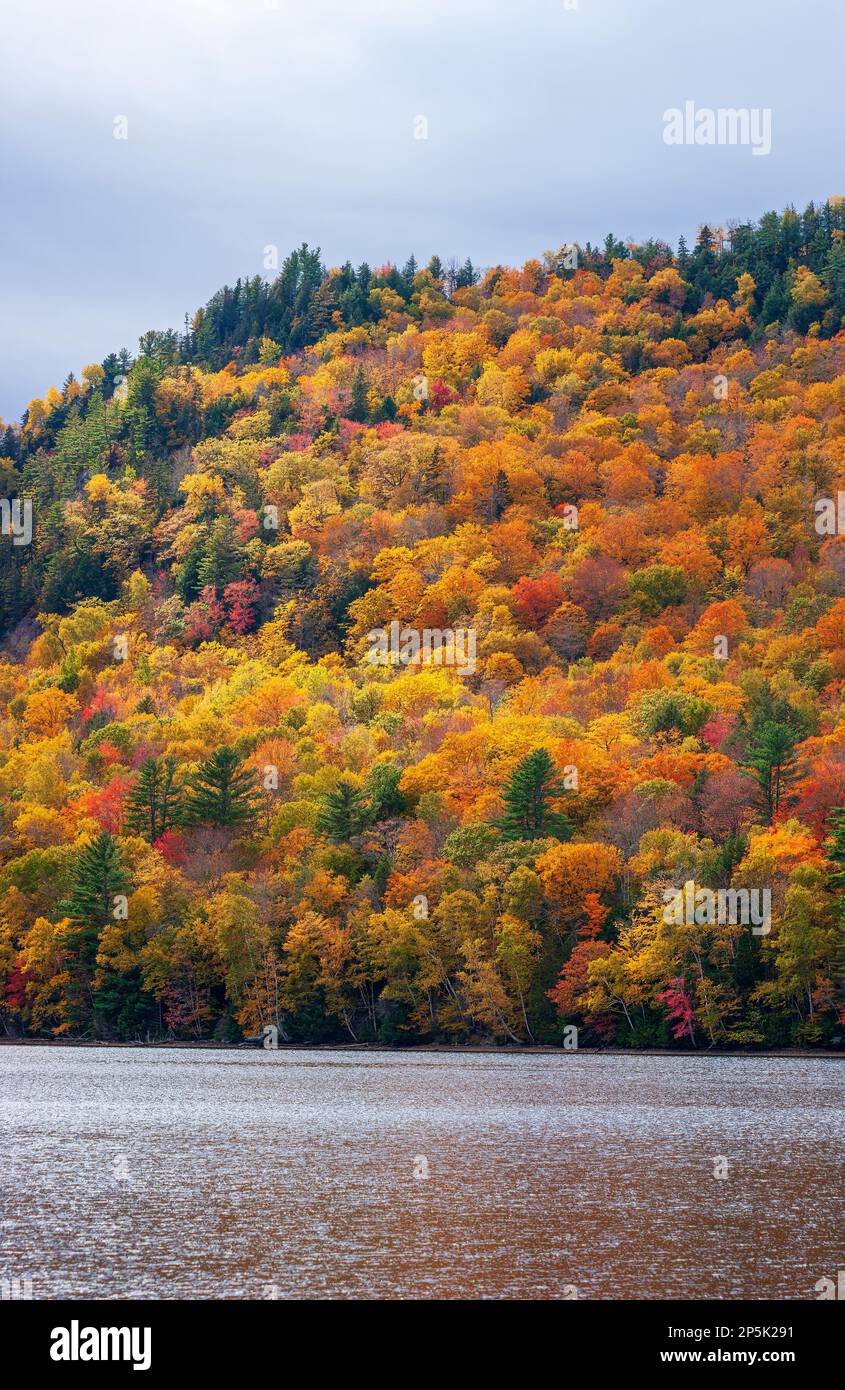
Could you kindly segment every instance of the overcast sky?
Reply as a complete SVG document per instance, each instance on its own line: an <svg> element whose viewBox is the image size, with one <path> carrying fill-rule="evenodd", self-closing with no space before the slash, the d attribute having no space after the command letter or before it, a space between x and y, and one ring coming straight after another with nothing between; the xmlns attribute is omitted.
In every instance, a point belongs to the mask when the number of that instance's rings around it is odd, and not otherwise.
<svg viewBox="0 0 845 1390"><path fill-rule="evenodd" d="M576 0L429 0L0 0L2 143L0 147L0 416L16 420L30 398L122 345L134 351L141 331L178 326L223 283L263 271L264 246L319 245L328 264L470 256L478 265L521 262L563 242L601 240L609 229L626 238L694 236L700 222L722 223L845 191L841 73L845 10L827 0ZM664 111L688 102L704 107L770 108L772 153L756 157L748 146L670 147L663 142ZM127 119L128 140L114 139L115 118ZM428 122L428 139L413 138L418 115Z"/></svg>

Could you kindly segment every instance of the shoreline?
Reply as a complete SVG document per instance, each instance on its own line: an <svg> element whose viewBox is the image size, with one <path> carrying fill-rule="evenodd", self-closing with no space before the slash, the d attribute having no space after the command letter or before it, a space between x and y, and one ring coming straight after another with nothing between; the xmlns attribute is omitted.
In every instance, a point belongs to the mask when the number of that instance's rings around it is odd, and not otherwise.
<svg viewBox="0 0 845 1390"><path fill-rule="evenodd" d="M590 1048L568 1049L551 1045L425 1044L402 1046L350 1042L336 1044L280 1043L272 1052L335 1052L407 1054L552 1055L575 1057L579 1055L618 1057L635 1056L678 1058L752 1058L821 1059L845 1061L845 1049L792 1049L770 1050L730 1049L678 1049ZM201 1040L121 1041L0 1037L0 1046L149 1050L195 1050L217 1052L264 1052L262 1045Z"/></svg>

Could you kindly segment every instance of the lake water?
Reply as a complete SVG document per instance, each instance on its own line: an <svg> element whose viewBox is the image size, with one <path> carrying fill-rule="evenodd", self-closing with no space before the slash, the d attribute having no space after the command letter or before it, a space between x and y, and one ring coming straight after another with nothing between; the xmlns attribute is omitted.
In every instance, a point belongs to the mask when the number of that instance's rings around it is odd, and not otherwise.
<svg viewBox="0 0 845 1390"><path fill-rule="evenodd" d="M845 1065L841 1060L522 1054L190 1051L2 1046L0 1050L1 1278L31 1279L33 1298L494 1297L611 1298L813 1299L815 1282L845 1268ZM727 1159L727 1177L713 1177L719 1156Z"/></svg>

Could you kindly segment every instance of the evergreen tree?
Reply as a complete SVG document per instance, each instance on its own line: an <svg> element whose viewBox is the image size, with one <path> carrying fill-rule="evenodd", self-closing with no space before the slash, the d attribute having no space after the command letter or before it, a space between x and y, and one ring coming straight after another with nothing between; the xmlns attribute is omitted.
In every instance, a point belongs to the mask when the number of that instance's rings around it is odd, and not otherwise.
<svg viewBox="0 0 845 1390"><path fill-rule="evenodd" d="M436 445L429 461L423 465L420 475L418 489L421 498L441 506L449 499L449 483L440 445Z"/></svg>
<svg viewBox="0 0 845 1390"><path fill-rule="evenodd" d="M743 761L740 765L745 775L753 777L762 791L767 819L770 823L780 809L786 788L796 773L796 757L795 750L797 738L787 724L771 720L762 723L754 734Z"/></svg>
<svg viewBox="0 0 845 1390"><path fill-rule="evenodd" d="M119 895L129 893L130 882L122 867L117 841L111 834L103 832L90 842L81 853L75 865L69 896L58 905L60 914L71 919L72 927L66 938L67 960L67 983L65 987L66 1020L72 1031L89 1031L94 1024L95 1002L93 986L100 935L103 927L113 921Z"/></svg>
<svg viewBox="0 0 845 1390"><path fill-rule="evenodd" d="M235 828L246 827L255 819L258 808L258 798L254 774L248 769L242 767L240 758L233 748L221 747L202 763L190 782L185 799L183 818L185 824Z"/></svg>
<svg viewBox="0 0 845 1390"><path fill-rule="evenodd" d="M790 305L790 297L783 278L779 274L771 283L763 300L760 312L760 321L763 325L784 319L789 311Z"/></svg>
<svg viewBox="0 0 845 1390"><path fill-rule="evenodd" d="M416 259L412 253L402 269L401 274L402 288L400 291L405 299L410 299L413 291L413 281L418 269L418 265Z"/></svg>
<svg viewBox="0 0 845 1390"><path fill-rule="evenodd" d="M491 520L498 521L512 501L512 497L507 474L503 469L498 469L492 489L490 503Z"/></svg>
<svg viewBox="0 0 845 1390"><path fill-rule="evenodd" d="M470 258L468 256L462 267L457 272L455 279L455 288L458 289L470 287L476 284L480 280L480 275L475 269Z"/></svg>
<svg viewBox="0 0 845 1390"><path fill-rule="evenodd" d="M835 866L834 870L829 876L829 882L837 894L845 895L845 807L839 806L831 809L826 819L831 833L824 846L825 855ZM845 907L845 897L843 897L843 907Z"/></svg>
<svg viewBox="0 0 845 1390"><path fill-rule="evenodd" d="M346 324L350 326L359 326L367 321L368 307L363 291L355 276L355 272L349 267L349 278L347 287L342 290L339 298L340 312Z"/></svg>
<svg viewBox="0 0 845 1390"><path fill-rule="evenodd" d="M336 790L328 794L316 822L317 828L336 842L347 842L355 837L363 829L366 822L366 812L361 795L349 781L343 780L338 786Z"/></svg>
<svg viewBox="0 0 845 1390"><path fill-rule="evenodd" d="M363 371L360 367L353 380L350 403L347 414L351 420L361 423L366 423L369 415L369 410L367 384Z"/></svg>
<svg viewBox="0 0 845 1390"><path fill-rule="evenodd" d="M548 836L563 840L570 839L574 828L571 821L565 814L555 811L550 804L566 794L566 788L557 777L554 762L546 749L538 749L528 755L519 763L502 792L505 808L503 816L494 823L507 840L537 839Z"/></svg>
<svg viewBox="0 0 845 1390"><path fill-rule="evenodd" d="M203 558L207 538L201 537L190 546L176 573L175 584L176 593L182 602L187 604L196 598L200 590L200 584L199 573Z"/></svg>
<svg viewBox="0 0 845 1390"><path fill-rule="evenodd" d="M604 258L608 269L612 266L613 259L624 259L628 258L629 254L628 248L625 243L617 238L610 232L605 239L603 249Z"/></svg>
<svg viewBox="0 0 845 1390"><path fill-rule="evenodd" d="M841 1024L845 1023L845 806L833 807L826 818L831 834L824 847L826 857L835 866L828 879L836 897L834 911L834 936L831 965L831 974L834 991L834 1000L838 1013L838 1019Z"/></svg>
<svg viewBox="0 0 845 1390"><path fill-rule="evenodd" d="M61 905L61 912L76 923L102 926L112 918L115 896L126 892L129 881L122 867L117 840L110 833L102 832L85 847L76 863L70 895Z"/></svg>
<svg viewBox="0 0 845 1390"><path fill-rule="evenodd" d="M845 310L845 243L838 242L833 245L827 257L823 277L824 282L830 296L831 308L836 318L837 326L841 325Z"/></svg>
<svg viewBox="0 0 845 1390"><path fill-rule="evenodd" d="M367 812L367 818L371 823L402 815L407 809L404 795L398 790L402 775L402 769L391 763L378 763L370 771L365 781L363 789L363 799Z"/></svg>
<svg viewBox="0 0 845 1390"><path fill-rule="evenodd" d="M309 311L310 331L316 337L331 331L334 321L333 316L339 307L334 279L326 277L322 282L312 298Z"/></svg>
<svg viewBox="0 0 845 1390"><path fill-rule="evenodd" d="M152 843L174 825L178 818L178 806L179 794L175 784L176 759L170 758L160 761L150 757L145 760L140 769L138 780L129 794L125 821L128 829L142 835Z"/></svg>
<svg viewBox="0 0 845 1390"><path fill-rule="evenodd" d="M225 585L241 576L242 564L241 553L234 536L234 529L230 516L221 516L213 522L197 568L196 576L197 586L200 591L206 587L213 587L217 593L221 592Z"/></svg>

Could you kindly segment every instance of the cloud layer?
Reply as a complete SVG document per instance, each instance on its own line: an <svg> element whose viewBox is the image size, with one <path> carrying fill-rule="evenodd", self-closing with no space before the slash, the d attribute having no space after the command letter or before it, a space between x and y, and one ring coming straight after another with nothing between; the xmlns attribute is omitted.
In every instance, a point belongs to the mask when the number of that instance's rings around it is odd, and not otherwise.
<svg viewBox="0 0 845 1390"><path fill-rule="evenodd" d="M98 0L18 0L3 20L3 85L0 416L16 419L30 398L153 327L176 327L223 282L262 272L264 246L276 244L281 254L304 240L322 247L326 262L472 256L475 263L520 262L550 246L604 237L693 236L699 223L756 217L767 208L837 194L841 123L838 72L845 18L828 4L717 0L702 9L666 0L524 0L516 7L458 0L144 0L143 4ZM742 146L666 146L662 113L689 100L700 106L772 109L772 153L761 159ZM128 140L112 138L117 116L128 120ZM427 118L428 139L414 139L414 118Z"/></svg>

